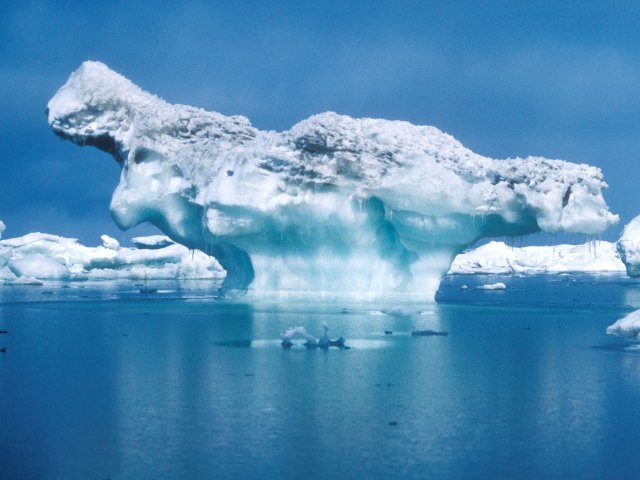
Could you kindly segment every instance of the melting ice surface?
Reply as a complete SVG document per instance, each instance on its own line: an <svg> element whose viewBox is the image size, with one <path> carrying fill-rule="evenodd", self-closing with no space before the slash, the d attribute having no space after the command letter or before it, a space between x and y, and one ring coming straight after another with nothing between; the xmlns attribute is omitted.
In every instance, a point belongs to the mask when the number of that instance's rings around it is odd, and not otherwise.
<svg viewBox="0 0 640 480"><path fill-rule="evenodd" d="M333 113L316 114L283 132L259 131L243 116L228 116L183 105L172 105L145 91L99 62L84 62L48 103L48 121L56 134L79 145L91 145L111 154L122 167L121 181L113 193L110 210L117 224L124 229L149 221L175 241L213 255L227 272L223 287L230 289L249 289L258 295L270 292L306 292L314 297L343 293L377 298L394 292L431 300L455 255L482 236L521 235L539 231L596 234L618 221L604 202L601 191L606 185L598 168L542 158L495 160L475 154L438 128L377 119L355 119Z"/></svg>

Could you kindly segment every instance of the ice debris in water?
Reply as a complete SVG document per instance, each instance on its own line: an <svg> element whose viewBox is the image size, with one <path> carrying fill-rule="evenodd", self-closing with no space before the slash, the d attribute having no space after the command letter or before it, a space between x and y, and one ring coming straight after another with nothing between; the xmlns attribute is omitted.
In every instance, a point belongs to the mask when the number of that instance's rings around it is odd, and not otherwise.
<svg viewBox="0 0 640 480"><path fill-rule="evenodd" d="M328 333L329 328L327 323L323 321L322 326L324 331L320 338L317 338L306 331L308 330L301 326L296 326L288 328L285 332L281 333L281 344L283 348L291 348L294 344L293 339L297 337L301 337L306 340L304 344L307 348L318 348L327 349L330 347L335 347L343 349L348 347L345 346L345 340L343 337L333 340L329 338Z"/></svg>
<svg viewBox="0 0 640 480"><path fill-rule="evenodd" d="M614 335L629 339L640 340L640 310L636 310L609 326L606 331L607 334Z"/></svg>
<svg viewBox="0 0 640 480"><path fill-rule="evenodd" d="M498 283L481 285L474 288L481 290L503 290L507 288L506 284L505 284L501 282L496 282Z"/></svg>
<svg viewBox="0 0 640 480"><path fill-rule="evenodd" d="M315 115L282 132L256 130L246 117L224 115L184 105L173 105L143 90L100 62L84 62L48 103L48 121L56 135L80 145L92 145L112 155L122 168L120 180L109 205L115 222L124 230L146 221L153 223L174 241L214 256L227 272L223 287L270 295L276 292L306 293L314 297L361 294L366 299L395 293L433 300L440 281L456 254L481 237L524 235L538 231L598 234L619 220L609 211L601 192L607 186L598 167L536 157L495 160L472 152L451 136L434 127L370 118L356 119L330 112Z"/></svg>

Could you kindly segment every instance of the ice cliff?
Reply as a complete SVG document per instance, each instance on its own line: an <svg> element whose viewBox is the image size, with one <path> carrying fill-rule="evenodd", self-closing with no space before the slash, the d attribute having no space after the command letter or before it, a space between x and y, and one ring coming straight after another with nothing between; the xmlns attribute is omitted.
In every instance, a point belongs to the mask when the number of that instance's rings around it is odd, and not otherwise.
<svg viewBox="0 0 640 480"><path fill-rule="evenodd" d="M224 288L250 289L256 293L279 292L343 293L379 296L394 292L432 298L455 255L481 237L562 231L597 234L618 221L609 211L601 193L605 185L599 168L543 158L496 160L477 155L437 128L377 119L355 119L333 113L315 115L282 132L256 130L245 117L224 115L184 105L173 105L144 91L100 62L84 62L48 103L48 121L56 134L79 145L92 145L112 155L122 167L120 182L114 192L110 208L115 221L123 230L148 220L175 241L214 256L227 271Z"/></svg>
<svg viewBox="0 0 640 480"><path fill-rule="evenodd" d="M640 277L640 216L637 216L626 225L620 238L617 243L617 248L621 258L625 265L628 275L632 277Z"/></svg>

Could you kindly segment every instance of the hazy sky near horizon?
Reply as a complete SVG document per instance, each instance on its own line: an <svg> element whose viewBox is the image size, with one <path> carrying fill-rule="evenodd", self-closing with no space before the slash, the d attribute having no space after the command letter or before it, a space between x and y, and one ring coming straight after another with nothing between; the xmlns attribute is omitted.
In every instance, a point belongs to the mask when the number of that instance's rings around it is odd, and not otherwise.
<svg viewBox="0 0 640 480"><path fill-rule="evenodd" d="M621 214L622 223L604 237L615 240L624 224L640 212L640 92L640 2L564 1L515 2L509 1L283 1L193 2L132 1L8 1L0 2L0 150L0 219L7 223L6 238L39 231L80 238L85 244L98 244L101 232L126 240L109 217L108 205L120 173L116 162L102 152L58 140L49 129L44 113L47 101L84 60L100 60L141 86L173 103L185 103L224 113L246 115L257 128L282 130L315 113L329 110L353 116L381 117L437 126L477 153L497 158L536 155L600 166L610 187L605 194L612 211Z"/></svg>

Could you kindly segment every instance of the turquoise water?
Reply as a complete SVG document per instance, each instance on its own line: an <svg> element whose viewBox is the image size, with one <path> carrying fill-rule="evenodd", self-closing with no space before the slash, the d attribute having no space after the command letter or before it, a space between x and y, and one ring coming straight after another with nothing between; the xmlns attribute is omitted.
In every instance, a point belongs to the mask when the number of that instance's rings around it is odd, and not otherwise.
<svg viewBox="0 0 640 480"><path fill-rule="evenodd" d="M7 352L0 354L0 478L115 478L637 478L640 420L640 352L634 344L605 335L605 327L640 305L640 284L621 276L579 276L497 277L467 276L446 277L435 304L376 305L243 303L217 300L207 283L157 283L158 293L143 295L129 283L0 287L0 340ZM287 351L279 347L279 332L298 324L319 336L326 320L333 336L344 336L352 349L309 350L300 344ZM508 284L507 291L460 290L460 286L499 282ZM414 329L448 332L447 336L411 336Z"/></svg>

